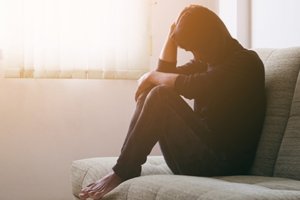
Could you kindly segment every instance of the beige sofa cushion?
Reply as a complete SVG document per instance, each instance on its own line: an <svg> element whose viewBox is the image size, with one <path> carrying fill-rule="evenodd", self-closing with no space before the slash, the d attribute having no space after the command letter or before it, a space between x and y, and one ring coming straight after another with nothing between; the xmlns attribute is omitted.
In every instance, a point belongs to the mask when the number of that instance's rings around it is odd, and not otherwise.
<svg viewBox="0 0 300 200"><path fill-rule="evenodd" d="M249 184L229 182L224 180L210 178L186 176L170 175L154 175L152 176L146 176L130 180L124 183L106 196L105 200L125 200L129 199L142 200L146 199L149 200L181 200L185 199L192 200L265 200L281 200L285 199L294 200L299 200L300 194L300 190L292 190L290 188L294 188L300 189L300 182L291 180L283 179L285 183L279 187L276 183L281 181L281 179L273 178L277 180L273 181L268 178L264 182L263 177L259 177L258 184ZM240 181L244 179L247 183L247 177L238 177ZM235 177L231 177L231 181L234 181ZM271 190L273 183L275 188ZM294 185L289 188L288 186L289 185ZM254 180L252 176L251 180ZM267 187L263 186L267 184Z"/></svg>
<svg viewBox="0 0 300 200"><path fill-rule="evenodd" d="M300 76L298 76L297 86L296 86L288 122L281 145L278 156L275 166L274 172L274 176L285 177L296 179L300 180ZM299 52L299 61L300 59L300 50ZM300 63L298 67L300 69Z"/></svg>
<svg viewBox="0 0 300 200"><path fill-rule="evenodd" d="M71 168L71 174L72 190L74 195L78 197L79 191L80 193L81 188L99 179L107 174L112 171L112 167L115 165L117 158L115 157L102 157L98 158L92 158L73 161ZM172 174L172 173L166 164L162 156L152 156L147 158L147 163L142 166L142 175L159 174Z"/></svg>
<svg viewBox="0 0 300 200"><path fill-rule="evenodd" d="M267 107L264 125L252 171L253 175L271 176L276 175L276 176L296 178L300 180L300 141L299 116L299 103L299 85L296 90L296 84L298 79L300 66L300 48L286 48L284 49L258 49L256 50L264 63L265 67L266 81L266 85ZM276 170L274 171L275 163L276 165ZM283 137L284 139L282 144Z"/></svg>
<svg viewBox="0 0 300 200"><path fill-rule="evenodd" d="M283 178L252 176L235 176L210 178L172 175L165 163L162 157L149 157L147 163L143 166L142 177L134 178L123 183L104 198L106 200L116 200L137 199L141 200L145 199L150 200L161 199L165 200L188 199L202 199L223 200L227 199L234 200L251 200L255 199L262 200L278 200L282 199L299 200L300 194L300 181ZM97 180L110 171L117 158L91 158L93 159L78 160L73 162L72 167L72 172L73 194L78 197L81 188ZM150 175L152 174L160 174L158 175Z"/></svg>

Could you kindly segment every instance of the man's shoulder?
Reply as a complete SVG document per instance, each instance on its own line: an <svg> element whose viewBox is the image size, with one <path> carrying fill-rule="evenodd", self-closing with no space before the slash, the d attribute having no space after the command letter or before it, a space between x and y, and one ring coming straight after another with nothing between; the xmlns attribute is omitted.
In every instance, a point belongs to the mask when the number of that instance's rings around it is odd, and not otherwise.
<svg viewBox="0 0 300 200"><path fill-rule="evenodd" d="M251 49L242 49L235 52L234 53L232 58L230 58L240 62L247 64L252 64L263 65L262 61L261 60L256 51L255 51Z"/></svg>
<svg viewBox="0 0 300 200"><path fill-rule="evenodd" d="M236 51L229 57L228 58L224 64L227 66L231 68L235 68L238 70L244 70L249 71L247 70L254 71L252 70L258 71L256 70L261 71L264 69L264 65L257 53L253 50L249 49L243 49Z"/></svg>

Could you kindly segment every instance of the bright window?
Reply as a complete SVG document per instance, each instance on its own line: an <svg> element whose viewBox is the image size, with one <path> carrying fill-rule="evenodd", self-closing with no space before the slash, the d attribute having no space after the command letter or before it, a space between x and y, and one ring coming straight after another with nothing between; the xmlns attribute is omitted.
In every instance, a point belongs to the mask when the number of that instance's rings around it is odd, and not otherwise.
<svg viewBox="0 0 300 200"><path fill-rule="evenodd" d="M237 35L237 0L220 0L219 3L219 15L220 17L223 21L233 37L236 37Z"/></svg>
<svg viewBox="0 0 300 200"><path fill-rule="evenodd" d="M250 0L219 0L219 15L227 27L233 37L239 40L239 41L243 46L247 48L251 48L252 44L251 39L252 39L251 34L252 36L251 22L252 18L251 17L251 11L252 1Z"/></svg>
<svg viewBox="0 0 300 200"><path fill-rule="evenodd" d="M150 4L148 0L32 0L0 0L0 60L1 58L0 69L5 77L56 78L136 78L149 69L149 60L150 56L149 49L149 16Z"/></svg>

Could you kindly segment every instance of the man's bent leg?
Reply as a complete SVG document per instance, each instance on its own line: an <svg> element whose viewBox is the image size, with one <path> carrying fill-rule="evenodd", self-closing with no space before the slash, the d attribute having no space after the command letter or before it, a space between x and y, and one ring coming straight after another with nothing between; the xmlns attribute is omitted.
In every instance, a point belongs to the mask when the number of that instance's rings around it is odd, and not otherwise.
<svg viewBox="0 0 300 200"><path fill-rule="evenodd" d="M180 124L185 129L191 129L188 127L192 126L196 127L201 121L183 99L173 90L164 86L159 86L152 89L145 100L143 108L133 128L128 134L126 142L125 142L120 156L117 163L113 169L120 177L126 180L140 175L141 169L141 165L145 162L147 157L156 143L170 131L180 132L184 137L185 133L180 129L172 128L172 130L167 130L172 126L176 126L176 124ZM194 135L194 141L200 136ZM191 145L189 143L185 143L186 147ZM169 137L173 137L171 133Z"/></svg>
<svg viewBox="0 0 300 200"><path fill-rule="evenodd" d="M116 187L122 182L121 178L117 176L114 172L112 172L99 180L95 182L90 184L83 189L82 189L80 194L79 195L81 199L93 198L94 199L101 199L105 194L109 192ZM137 101L136 108L130 123L128 132L133 129L137 120L138 119L144 104L145 99L147 95L149 91L150 90L146 91L140 95ZM129 137L129 133L124 142L124 144L122 148L122 150L125 144L126 144Z"/></svg>
<svg viewBox="0 0 300 200"><path fill-rule="evenodd" d="M174 108L176 111L180 107L182 110L182 116L185 117L187 112L194 115L193 111L179 95L172 90L162 86L158 86L151 90L149 94L145 95L146 99L141 99L141 103L137 105L137 109L132 120L127 137L122 148L121 154L116 165L115 165L113 169L115 173L112 173L107 176L83 189L81 195L82 199L90 198L99 199L123 181L140 175L141 170L141 166L146 160L147 156L151 151L155 144L167 130L166 130L168 123L174 124L178 123L172 117ZM166 99L170 99L167 102ZM183 104L184 106L178 106Z"/></svg>

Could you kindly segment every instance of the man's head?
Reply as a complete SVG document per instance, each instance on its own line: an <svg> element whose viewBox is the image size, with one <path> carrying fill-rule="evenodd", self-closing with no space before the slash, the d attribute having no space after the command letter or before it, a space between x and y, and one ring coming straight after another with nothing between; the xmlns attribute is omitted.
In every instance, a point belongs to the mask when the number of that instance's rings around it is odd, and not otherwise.
<svg viewBox="0 0 300 200"><path fill-rule="evenodd" d="M176 26L172 34L172 37L180 48L190 51L199 55L200 59L206 62L211 63L217 62L220 58L225 50L226 46L226 41L232 38L224 24L217 15L208 9L204 7L196 5L192 5L182 11L176 23Z"/></svg>

